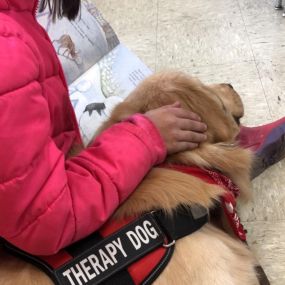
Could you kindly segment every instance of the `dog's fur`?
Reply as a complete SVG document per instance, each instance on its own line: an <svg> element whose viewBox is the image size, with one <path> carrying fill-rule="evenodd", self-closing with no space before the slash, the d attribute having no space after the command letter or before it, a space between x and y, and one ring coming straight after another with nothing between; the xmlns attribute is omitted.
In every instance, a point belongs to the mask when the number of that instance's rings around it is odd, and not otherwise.
<svg viewBox="0 0 285 285"><path fill-rule="evenodd" d="M243 116L243 107L240 97L228 84L222 84L206 86L198 80L181 73L169 72L151 76L138 86L132 94L122 103L117 106L112 113L111 118L100 128L99 133L113 124L121 121L135 113L144 113L152 109L179 101L183 107L197 113L208 126L207 135L207 141L194 150L176 154L167 157L167 162L188 165L194 165L204 168L216 169L231 178L234 183L239 186L242 195L245 199L249 199L250 179L250 170L252 159L252 154L236 145L235 140L239 130L238 119ZM234 237L231 231L227 229L224 217L221 217L221 229L209 223L195 233L177 241L173 257L167 267L154 283L157 284L180 284L203 285L215 284L220 285L255 285L259 284L254 270L255 260L246 246ZM169 169L156 167L152 169L129 199L115 212L114 219L119 219L125 216L135 215L157 209L163 209L171 215L172 211L179 205L189 206L199 204L210 210L224 192L219 186L208 184L195 177ZM0 276L5 278L5 282L1 282L0 285L50 284L46 277L31 266L7 255L1 254L0 259Z"/></svg>

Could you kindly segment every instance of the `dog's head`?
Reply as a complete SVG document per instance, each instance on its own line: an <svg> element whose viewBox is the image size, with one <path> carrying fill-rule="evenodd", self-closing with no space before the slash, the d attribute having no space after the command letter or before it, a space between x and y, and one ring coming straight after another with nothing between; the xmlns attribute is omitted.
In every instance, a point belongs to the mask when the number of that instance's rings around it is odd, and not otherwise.
<svg viewBox="0 0 285 285"><path fill-rule="evenodd" d="M229 84L205 85L197 79L179 72L167 72L151 76L142 82L126 99L114 109L109 119L102 126L99 133L113 124L119 122L136 113L144 113L150 110L179 101L182 107L197 113L207 125L207 141L200 144L198 148L168 156L166 162L174 164L194 165L203 168L216 169L230 177L235 184L239 186L243 197L247 198L250 185L250 175L251 155L249 151L240 148L234 143L239 130L239 120L243 115L243 105L239 96ZM135 213L141 213L147 210L158 208L170 211L180 204L190 205L196 203L208 207L224 190L218 186L200 185L200 180L185 174L157 167L150 172L140 185L136 192L132 194L131 199L121 207L118 216L131 215ZM204 191L194 191L200 188Z"/></svg>
<svg viewBox="0 0 285 285"><path fill-rule="evenodd" d="M144 113L150 110L179 101L183 107L197 113L208 126L207 135L209 143L228 142L233 142L239 131L239 120L243 115L243 105L239 96L235 91L230 84L205 85L197 79L180 72L168 72L153 75L145 80L130 94L126 100L115 108L109 120L102 126L101 131L113 124L122 120L135 113Z"/></svg>

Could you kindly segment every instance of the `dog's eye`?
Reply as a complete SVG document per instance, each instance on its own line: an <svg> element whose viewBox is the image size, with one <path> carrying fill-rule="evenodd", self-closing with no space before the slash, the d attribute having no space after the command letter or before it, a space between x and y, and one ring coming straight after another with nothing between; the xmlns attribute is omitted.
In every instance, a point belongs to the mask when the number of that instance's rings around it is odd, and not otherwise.
<svg viewBox="0 0 285 285"><path fill-rule="evenodd" d="M240 125L240 117L234 116L233 117L238 126Z"/></svg>

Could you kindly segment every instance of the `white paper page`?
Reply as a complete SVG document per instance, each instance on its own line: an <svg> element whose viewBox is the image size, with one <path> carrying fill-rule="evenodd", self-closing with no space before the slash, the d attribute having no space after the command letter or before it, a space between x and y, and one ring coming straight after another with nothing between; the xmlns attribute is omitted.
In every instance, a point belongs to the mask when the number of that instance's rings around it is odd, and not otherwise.
<svg viewBox="0 0 285 285"><path fill-rule="evenodd" d="M152 74L152 72L135 54L130 51L121 43L98 63L91 68L73 83L69 86L70 98L74 108L81 132L82 137L86 146L90 142L99 126L106 120L115 106L129 95L129 94L143 79Z"/></svg>

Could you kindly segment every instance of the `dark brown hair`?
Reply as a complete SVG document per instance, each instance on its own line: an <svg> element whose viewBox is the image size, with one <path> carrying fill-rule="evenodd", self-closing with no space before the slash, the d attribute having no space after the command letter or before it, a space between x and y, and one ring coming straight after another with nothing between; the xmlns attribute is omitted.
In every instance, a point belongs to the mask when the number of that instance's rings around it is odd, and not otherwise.
<svg viewBox="0 0 285 285"><path fill-rule="evenodd" d="M79 13L81 0L43 0L40 2L39 11L41 12L48 6L50 11L52 15L53 21L57 18L67 17L70 20L74 20L78 14Z"/></svg>

